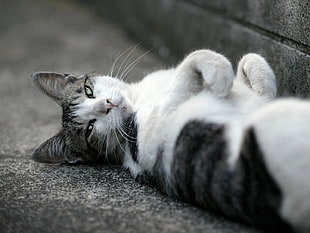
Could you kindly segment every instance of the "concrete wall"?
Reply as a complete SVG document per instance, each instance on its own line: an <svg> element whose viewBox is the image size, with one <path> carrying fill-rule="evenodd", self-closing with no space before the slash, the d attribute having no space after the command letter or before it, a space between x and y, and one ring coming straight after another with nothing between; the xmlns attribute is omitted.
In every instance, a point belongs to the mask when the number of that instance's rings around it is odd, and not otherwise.
<svg viewBox="0 0 310 233"><path fill-rule="evenodd" d="M93 4L89 5L102 15L111 19L125 27L129 33L149 46L154 46L162 57L168 61L174 62L180 59L191 50L199 48L208 48L213 49L226 55L235 64L243 54L250 52L260 53L269 61L276 73L280 95L310 96L310 0L181 0L108 0L104 1L96 0L91 0L86 2Z"/></svg>

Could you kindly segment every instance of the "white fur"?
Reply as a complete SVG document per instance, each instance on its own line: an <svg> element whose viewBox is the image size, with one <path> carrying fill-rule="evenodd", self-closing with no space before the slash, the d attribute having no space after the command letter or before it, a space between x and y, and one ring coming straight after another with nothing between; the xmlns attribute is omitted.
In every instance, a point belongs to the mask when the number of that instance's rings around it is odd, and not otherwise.
<svg viewBox="0 0 310 233"><path fill-rule="evenodd" d="M257 54L251 53L244 56L239 63L238 70L238 75L237 79L239 79L246 83L250 87L255 91L258 95L267 97L272 99L272 98L276 97L276 93L277 91L275 83L275 76L272 70L269 65L264 58Z"/></svg>
<svg viewBox="0 0 310 233"><path fill-rule="evenodd" d="M227 139L231 156L229 157L228 162L232 169L239 154L239 149L242 138L243 122L248 115L267 102L271 97L262 92L258 93L260 90L253 90L241 79L251 78L253 77L246 77L242 71L243 78L239 78L241 67L238 72L237 77L234 82L234 74L230 63L223 55L207 50L200 50L191 54L187 57L175 69L163 70L150 74L141 83L131 85L134 107L137 112L137 122L139 122L139 131L138 135L139 147L139 165L132 163L130 153L125 160L125 166L130 168L134 176L144 170L151 170L155 163L159 145L165 147L163 159L166 173L169 177L174 145L178 135L185 124L190 120L197 119L212 123L219 123L227 125ZM269 66L267 68L263 67L263 63L264 59L259 56L252 55L247 57L251 62L246 64L249 73L251 66L255 66L253 60L257 59L267 75L272 74L265 79L270 79L269 83L273 83L273 93L276 89L274 76ZM242 59L242 66L248 59ZM259 88L265 88L264 84Z"/></svg>
<svg viewBox="0 0 310 233"><path fill-rule="evenodd" d="M130 153L125 153L124 166L129 167L134 176L146 170L151 170L155 163L158 149L161 146L165 147L164 156L167 175L169 175L172 152L177 137L184 125L191 119L198 119L208 122L226 124L227 128L226 136L229 146L230 155L228 162L232 168L238 157L242 134L244 119L251 113L264 104L275 95L276 90L274 74L268 64L261 56L254 54L249 54L243 57L239 64L236 79L230 62L222 55L209 50L198 50L189 55L175 68L157 71L146 76L141 82L133 84L126 84L114 78L104 76L95 78L94 88L93 92L96 99L87 99L80 104L75 114L85 123L96 118L95 127L96 132L106 132L112 129L117 129L121 127L123 121L129 117L132 112L136 112L136 119L138 123L139 163L133 162ZM98 111L100 103L108 99L119 107L112 109L109 114L103 114Z"/></svg>
<svg viewBox="0 0 310 233"><path fill-rule="evenodd" d="M134 84L126 84L118 80L107 77L100 77L96 78L94 94L97 99L86 99L79 107L76 114L82 117L85 121L98 116L96 109L96 101L103 99L111 99L120 106L105 116L99 116L95 124L96 130L104 131L106 127L117 128L119 124L132 113L136 111L136 119L138 123L138 143L139 149L138 164L133 160L127 144L125 150L124 166L129 168L131 173L135 176L154 167L159 147L164 147L163 161L166 177L170 177L170 169L173 159L173 151L178 135L186 123L191 120L199 120L212 123L225 124L229 155L227 162L233 170L240 153L240 147L244 130L249 126L253 126L257 134L258 142L263 151L268 169L283 192L284 200L280 215L295 226L310 228L309 218L310 214L310 184L308 180L310 176L310 103L292 100L276 102L264 108L266 104L276 96L276 83L274 73L266 61L260 56L256 54L249 54L244 56L239 63L236 78L230 63L224 56L209 50L199 50L189 55L175 68L155 72L144 78L141 82Z"/></svg>
<svg viewBox="0 0 310 233"><path fill-rule="evenodd" d="M268 169L276 181L283 193L283 203L281 209L281 215L289 222L298 228L303 229L310 229L310 224L309 220L310 214L310 126L310 102L291 99L287 99L274 102L254 114L249 120L248 124L253 125L256 133L259 145L264 155Z"/></svg>
<svg viewBox="0 0 310 233"><path fill-rule="evenodd" d="M96 98L87 98L82 102L78 106L77 110L75 111L74 115L78 117L80 122L87 122L96 118L95 127L98 132L104 132L120 127L122 123L122 121L130 116L133 110L132 104L130 100L127 96L127 90L125 85L118 81L113 78L104 76L100 76L95 78L93 93ZM106 101L108 99L114 104L118 106L117 108L113 108L109 114L105 114L99 111L100 109L99 105Z"/></svg>
<svg viewBox="0 0 310 233"><path fill-rule="evenodd" d="M172 152L177 137L184 125L191 119L197 119L209 122L227 124L227 130L226 136L229 144L230 155L228 162L232 168L238 156L242 133L244 120L247 116L269 100L275 94L275 79L271 69L263 58L254 54L247 55L240 61L236 79L230 62L222 55L209 50L199 50L190 54L175 68L157 71L145 77L141 82L133 84L126 84L116 79L104 76L95 78L94 91L95 99L87 99L79 105L76 115L86 122L96 118L95 129L99 132L103 132L120 127L122 123L132 112L136 112L136 119L138 123L139 163L133 162L129 152L125 152L124 166L129 168L134 176L146 170L151 170L155 163L159 146L165 146L164 156L166 172L169 176ZM108 114L99 114L97 105L107 98L120 107L114 109ZM259 85L262 80L268 84L268 89L265 84ZM261 70L263 75L258 75Z"/></svg>

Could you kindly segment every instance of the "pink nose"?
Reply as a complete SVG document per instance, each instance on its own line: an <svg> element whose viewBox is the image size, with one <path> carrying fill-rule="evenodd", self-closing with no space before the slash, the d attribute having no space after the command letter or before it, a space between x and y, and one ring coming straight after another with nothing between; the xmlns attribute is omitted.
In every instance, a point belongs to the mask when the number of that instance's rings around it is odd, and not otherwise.
<svg viewBox="0 0 310 233"><path fill-rule="evenodd" d="M95 110L100 113L107 114L109 113L112 108L117 107L117 105L114 105L111 100L105 99L101 100L99 100L95 105Z"/></svg>

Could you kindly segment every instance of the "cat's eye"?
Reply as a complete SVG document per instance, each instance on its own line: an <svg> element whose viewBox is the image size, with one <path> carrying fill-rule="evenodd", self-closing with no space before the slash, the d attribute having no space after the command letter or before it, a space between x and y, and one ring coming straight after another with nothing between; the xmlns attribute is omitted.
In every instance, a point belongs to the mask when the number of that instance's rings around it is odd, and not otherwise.
<svg viewBox="0 0 310 233"><path fill-rule="evenodd" d="M92 88L91 87L87 85L87 83L89 79L89 78L86 74L84 84L84 91L87 97L90 98L95 98L93 92Z"/></svg>
<svg viewBox="0 0 310 233"><path fill-rule="evenodd" d="M84 87L85 93L88 98L95 98L93 94L93 90L88 86L85 85Z"/></svg>
<svg viewBox="0 0 310 233"><path fill-rule="evenodd" d="M87 128L86 129L85 136L86 140L90 135L94 127L94 124L96 120L94 119L95 120L91 120L88 124Z"/></svg>

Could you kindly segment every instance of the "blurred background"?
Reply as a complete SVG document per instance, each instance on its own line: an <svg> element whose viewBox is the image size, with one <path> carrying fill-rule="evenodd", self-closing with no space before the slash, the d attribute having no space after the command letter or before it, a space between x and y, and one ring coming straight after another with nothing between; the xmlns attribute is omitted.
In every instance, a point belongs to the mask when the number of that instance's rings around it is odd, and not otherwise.
<svg viewBox="0 0 310 233"><path fill-rule="evenodd" d="M140 40L146 45L155 46L159 55L166 62L175 62L194 49L209 48L224 54L229 57L234 64L246 53L251 52L260 53L269 61L274 69L278 79L279 95L309 96L310 82L310 0L291 0L287 1L277 0L219 0L215 1L207 0L151 0L109 1L91 0L82 2L100 15L113 20L126 29L129 34Z"/></svg>
<svg viewBox="0 0 310 233"><path fill-rule="evenodd" d="M29 73L36 69L52 70L56 68L68 71L90 72L94 69L99 72L106 72L99 67L109 67L119 52L132 46L125 43L116 43L120 41L130 41L147 50L151 49L164 62L165 66L170 66L183 58L185 54L195 49L204 48L213 49L226 55L235 65L244 53L253 52L260 53L270 62L276 74L279 88L279 95L309 96L310 79L310 4L308 0L273 1L265 0L221 0L217 1L199 0L132 0L128 1L118 0L42 0L33 0L25 2L20 0L1 0L1 19L0 26L1 32L0 57L1 72L8 72L5 66L15 66L32 62L34 68ZM53 11L49 5L52 3L58 9ZM74 11L79 11L81 15L73 14ZM147 59L142 59L143 62L150 63ZM117 35L110 31L118 31ZM143 72L137 75L143 76Z"/></svg>
<svg viewBox="0 0 310 233"><path fill-rule="evenodd" d="M186 54L195 49L207 48L215 50L227 56L235 65L243 54L250 52L260 53L269 61L276 74L280 96L296 96L309 97L310 83L310 0L217 0L51 0L0 0L0 179L0 232L166 232L253 233L257 231L240 224L234 223L189 205L175 201L150 188L136 183L126 171L106 166L53 166L35 163L31 158L34 148L57 132L61 125L61 108L33 87L31 74L37 71L52 71L81 74L89 73L95 71L106 75L116 60L117 71L123 62L128 65L139 60L128 75L128 81L137 81L148 73L160 68L170 67L180 61Z"/></svg>

